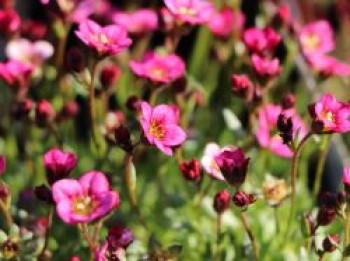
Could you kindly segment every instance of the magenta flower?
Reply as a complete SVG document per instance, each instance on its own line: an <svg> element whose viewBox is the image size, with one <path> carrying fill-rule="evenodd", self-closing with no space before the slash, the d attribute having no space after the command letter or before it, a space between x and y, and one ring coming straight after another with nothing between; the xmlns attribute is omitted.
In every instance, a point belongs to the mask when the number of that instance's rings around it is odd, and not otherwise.
<svg viewBox="0 0 350 261"><path fill-rule="evenodd" d="M279 60L276 58L269 60L268 58L262 57L256 54L253 54L251 59L253 67L255 71L259 76L264 77L272 77L277 76L280 72L281 69Z"/></svg>
<svg viewBox="0 0 350 261"><path fill-rule="evenodd" d="M134 12L130 13L118 11L113 14L112 19L114 23L125 28L131 34L137 35L146 34L152 32L156 30L158 26L158 17L156 12L151 9L139 9Z"/></svg>
<svg viewBox="0 0 350 261"><path fill-rule="evenodd" d="M32 66L22 62L14 60L10 60L4 63L0 63L0 78L4 81L9 85L22 85L29 80L33 70Z"/></svg>
<svg viewBox="0 0 350 261"><path fill-rule="evenodd" d="M344 167L343 177L342 181L343 183L346 187L350 187L350 167Z"/></svg>
<svg viewBox="0 0 350 261"><path fill-rule="evenodd" d="M181 145L186 139L186 134L184 130L179 126L179 117L178 108L175 106L163 105L159 105L152 108L147 102L141 102L141 117L140 122L146 138L150 144L156 146L164 153L169 156L173 155L172 147Z"/></svg>
<svg viewBox="0 0 350 261"><path fill-rule="evenodd" d="M332 28L328 22L324 20L319 21L308 24L301 29L299 33L299 39L303 52L307 55L316 53L319 54L324 54L331 51L335 50L335 44L333 32Z"/></svg>
<svg viewBox="0 0 350 261"><path fill-rule="evenodd" d="M3 10L0 10L0 34L12 34L16 32L20 29L21 21L21 20L17 12L12 9L7 9Z"/></svg>
<svg viewBox="0 0 350 261"><path fill-rule="evenodd" d="M107 215L115 208L119 205L119 196L117 192L111 191L109 183L106 177L102 172L96 171L90 171L82 176L79 180L71 179L63 179L56 182L52 187L53 198L56 203L56 210L60 218L65 222L71 224L91 222Z"/></svg>
<svg viewBox="0 0 350 261"><path fill-rule="evenodd" d="M260 146L268 149L275 154L282 157L292 157L293 154L291 150L288 145L284 144L282 138L276 132L277 128L277 124L279 115L283 112L286 117L291 117L293 124L293 129L292 133L294 139L297 133L299 133L297 138L301 139L307 134L307 130L304 124L299 116L295 113L294 109L285 110L283 111L282 107L278 105L269 104L262 108L259 112L258 126L257 130L256 135L257 140Z"/></svg>
<svg viewBox="0 0 350 261"><path fill-rule="evenodd" d="M240 12L236 12L230 8L225 8L220 11L214 14L211 18L208 23L208 26L211 32L216 36L225 38L230 36L234 31L241 31L245 21L245 19L244 15Z"/></svg>
<svg viewBox="0 0 350 261"><path fill-rule="evenodd" d="M175 54L162 55L155 52L148 52L144 57L143 61L139 62L135 61L134 60L130 61L130 68L137 76L145 78L153 82L158 83L169 83L184 76L185 72L185 64L181 58Z"/></svg>
<svg viewBox="0 0 350 261"><path fill-rule="evenodd" d="M214 7L209 1L205 0L164 0L165 5L169 10L175 17L177 19L182 22L188 23L192 25L196 25L205 23L209 21L211 17L214 12Z"/></svg>
<svg viewBox="0 0 350 261"><path fill-rule="evenodd" d="M6 168L6 158L4 156L0 156L0 176L5 172Z"/></svg>
<svg viewBox="0 0 350 261"><path fill-rule="evenodd" d="M47 177L49 184L52 184L57 181L61 179L67 178L71 171L76 167L77 163L77 157L74 153L66 152L63 151L57 148L53 148L48 151L44 156L44 164L47 171Z"/></svg>
<svg viewBox="0 0 350 261"><path fill-rule="evenodd" d="M281 37L275 30L270 27L268 27L264 29L254 28L250 28L245 31L243 36L243 40L246 45L248 48L250 50L257 53L261 53L265 51L273 51L281 41Z"/></svg>
<svg viewBox="0 0 350 261"><path fill-rule="evenodd" d="M79 24L79 28L76 32L76 35L87 45L96 50L99 56L114 55L123 51L131 45L132 43L131 39L129 38L125 29L117 25L110 25L103 27L91 20L85 20Z"/></svg>
<svg viewBox="0 0 350 261"><path fill-rule="evenodd" d="M108 0L69 0L70 1L76 2L78 3L74 3L74 9L70 15L70 20L77 23L80 23L87 19L91 16L93 15L99 17L104 17L110 13L112 7L111 4ZM63 0L63 1L67 1L67 0Z"/></svg>
<svg viewBox="0 0 350 261"><path fill-rule="evenodd" d="M335 132L342 133L350 131L350 104L342 102L337 101L335 97L329 93L325 93L316 103L309 106L309 111L312 118L314 122L317 127L317 131Z"/></svg>
<svg viewBox="0 0 350 261"><path fill-rule="evenodd" d="M311 55L307 55L307 59L310 64L314 69L320 73L325 76L349 76L350 74L350 65L342 62L337 59L334 57L326 55L318 54L309 54Z"/></svg>

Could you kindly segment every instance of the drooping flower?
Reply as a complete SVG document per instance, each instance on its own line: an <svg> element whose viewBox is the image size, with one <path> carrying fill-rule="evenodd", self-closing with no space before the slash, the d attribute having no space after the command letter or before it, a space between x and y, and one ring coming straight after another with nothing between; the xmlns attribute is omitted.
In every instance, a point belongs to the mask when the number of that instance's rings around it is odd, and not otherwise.
<svg viewBox="0 0 350 261"><path fill-rule="evenodd" d="M254 54L253 54L251 58L252 64L255 71L259 76L264 77L273 77L277 76L280 72L281 68L280 66L280 62L278 58L274 58L271 60L267 58L259 56L260 55Z"/></svg>
<svg viewBox="0 0 350 261"><path fill-rule="evenodd" d="M76 167L77 163L77 157L74 153L68 152L63 151L57 148L53 148L46 152L44 156L44 163L47 173L47 177L49 184L52 184L57 181L61 179L67 178L73 169Z"/></svg>
<svg viewBox="0 0 350 261"><path fill-rule="evenodd" d="M176 19L182 22L188 23L192 25L196 25L205 23L209 21L214 11L214 7L209 1L205 0L164 0L164 2L169 11L174 15Z"/></svg>
<svg viewBox="0 0 350 261"><path fill-rule="evenodd" d="M335 48L335 43L334 38L333 31L329 23L325 20L321 20L308 24L301 29L299 33L299 39L301 46L302 50L306 55L313 54L324 54L334 50Z"/></svg>
<svg viewBox="0 0 350 261"><path fill-rule="evenodd" d="M13 86L14 85L24 86L27 84L25 84L29 79L33 71L33 67L32 66L22 62L14 60L10 60L4 63L0 63L0 78L4 81L9 85Z"/></svg>
<svg viewBox="0 0 350 261"><path fill-rule="evenodd" d="M223 176L228 183L233 186L238 187L245 181L247 169L250 159L246 157L242 149L238 148L233 150L226 150L222 151L219 155L214 158Z"/></svg>
<svg viewBox="0 0 350 261"><path fill-rule="evenodd" d="M230 8L225 8L217 12L212 15L212 16L208 23L208 26L211 32L216 36L225 38L230 36L234 31L240 32L244 24L245 20L245 16L240 12L236 12Z"/></svg>
<svg viewBox="0 0 350 261"><path fill-rule="evenodd" d="M131 13L118 11L113 14L112 19L114 23L125 28L130 34L137 35L143 35L152 32L156 30L158 26L158 17L155 11L151 9L140 9Z"/></svg>
<svg viewBox="0 0 350 261"><path fill-rule="evenodd" d="M128 36L126 31L123 27L116 25L101 26L95 22L88 19L83 21L79 25L79 29L75 32L78 37L87 45L93 49L97 52L99 56L114 55L123 51L129 47L132 43L132 40Z"/></svg>
<svg viewBox="0 0 350 261"><path fill-rule="evenodd" d="M299 116L295 112L293 109L283 111L281 106L272 104L269 104L260 109L258 116L258 125L256 135L257 140L260 146L268 149L275 154L282 157L292 157L293 154L291 150L287 145L283 143L283 139L281 137L277 132L277 126L279 115L283 112L288 118L291 117L292 121L293 129L292 133L294 139L298 132L298 139L302 139L307 133L307 129Z"/></svg>
<svg viewBox="0 0 350 261"><path fill-rule="evenodd" d="M158 83L169 83L184 76L185 72L185 64L181 58L175 54L162 55L155 52L148 52L144 57L143 61L139 62L135 61L134 60L130 61L130 67L137 76L145 78L153 82Z"/></svg>
<svg viewBox="0 0 350 261"><path fill-rule="evenodd" d="M0 156L0 176L5 172L6 168L6 158L4 156Z"/></svg>
<svg viewBox="0 0 350 261"><path fill-rule="evenodd" d="M342 181L345 186L350 188L350 167L345 167L344 170L343 174L343 178Z"/></svg>
<svg viewBox="0 0 350 261"><path fill-rule="evenodd" d="M340 61L336 58L328 55L316 54L310 54L306 56L307 60L311 66L313 68L320 73L325 76L349 76L350 74L350 65L342 62Z"/></svg>
<svg viewBox="0 0 350 261"><path fill-rule="evenodd" d="M141 107L141 116L140 121L143 131L148 142L152 145L156 146L164 153L169 156L173 155L172 147L181 145L186 139L186 134L184 130L179 126L179 112L176 106L163 105L158 105L152 108L147 102L142 102Z"/></svg>
<svg viewBox="0 0 350 261"><path fill-rule="evenodd" d="M102 172L96 171L90 171L82 176L79 180L71 179L63 179L55 182L52 188L53 197L56 203L56 210L60 218L65 222L71 224L84 223L93 221L108 215L112 210L118 206L119 202L119 196L117 192L110 190L110 186L106 177Z"/></svg>
<svg viewBox="0 0 350 261"><path fill-rule="evenodd" d="M309 105L309 112L312 118L314 123L315 131L320 132L318 131L335 132L342 133L350 131L350 103L340 102L330 93L326 93L314 104Z"/></svg>
<svg viewBox="0 0 350 261"><path fill-rule="evenodd" d="M281 41L281 37L275 30L270 27L268 27L263 29L257 28L250 28L245 31L243 35L243 40L245 44L248 48L250 50L257 53L261 53L265 51L273 51Z"/></svg>
<svg viewBox="0 0 350 261"><path fill-rule="evenodd" d="M21 20L17 12L12 9L6 9L4 10L0 10L0 35L5 35L12 34L18 31L20 27L21 23Z"/></svg>

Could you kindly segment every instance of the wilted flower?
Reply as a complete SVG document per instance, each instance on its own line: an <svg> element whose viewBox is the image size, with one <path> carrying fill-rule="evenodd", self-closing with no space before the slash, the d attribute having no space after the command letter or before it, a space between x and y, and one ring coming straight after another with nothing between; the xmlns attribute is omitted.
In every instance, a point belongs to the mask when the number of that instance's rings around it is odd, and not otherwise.
<svg viewBox="0 0 350 261"><path fill-rule="evenodd" d="M335 208L325 207L321 207L319 210L317 217L317 226L326 226L332 223L336 219L337 213Z"/></svg>
<svg viewBox="0 0 350 261"><path fill-rule="evenodd" d="M182 22L188 23L192 25L196 25L205 23L210 20L212 15L214 11L214 7L209 1L205 0L164 0L164 2L171 14L175 16L175 18Z"/></svg>
<svg viewBox="0 0 350 261"><path fill-rule="evenodd" d="M336 250L340 242L340 239L338 235L336 234L331 234L326 236L322 243L323 249L323 251L328 252L332 252Z"/></svg>
<svg viewBox="0 0 350 261"><path fill-rule="evenodd" d="M282 112L278 117L277 124L277 128L280 132L279 134L283 141L283 144L291 144L289 143L293 141L293 120L291 116L287 116Z"/></svg>
<svg viewBox="0 0 350 261"><path fill-rule="evenodd" d="M252 194L247 194L246 192L242 191L237 191L234 195L232 199L234 203L237 207L245 208L256 201L256 197Z"/></svg>
<svg viewBox="0 0 350 261"><path fill-rule="evenodd" d="M90 171L82 176L79 180L71 179L63 179L55 182L52 188L53 197L56 203L56 210L59 216L64 222L72 224L90 222L108 215L119 203L119 196L117 192L111 191L109 183L106 177L102 172L96 171Z"/></svg>
<svg viewBox="0 0 350 261"><path fill-rule="evenodd" d="M131 13L118 11L114 13L112 19L114 23L125 28L130 34L137 35L143 35L151 32L156 30L158 26L158 17L155 11L151 9L139 9Z"/></svg>
<svg viewBox="0 0 350 261"><path fill-rule="evenodd" d="M44 162L47 173L47 179L50 185L57 181L61 179L67 178L72 170L76 167L77 163L77 157L74 153L66 152L56 148L53 148L48 151L44 156Z"/></svg>
<svg viewBox="0 0 350 261"><path fill-rule="evenodd" d="M317 54L324 54L334 50L335 48L335 44L334 40L333 31L329 23L325 20L321 20L308 24L301 29L299 33L299 39L303 52L307 55L316 53Z"/></svg>
<svg viewBox="0 0 350 261"><path fill-rule="evenodd" d="M226 190L222 190L218 192L217 192L214 198L213 207L215 211L219 214L223 213L225 211L229 208L230 204L230 193Z"/></svg>
<svg viewBox="0 0 350 261"><path fill-rule="evenodd" d="M15 10L11 9L3 9L5 10L0 10L0 35L7 35L12 34L18 31L20 27L21 23L21 20L19 16Z"/></svg>
<svg viewBox="0 0 350 261"><path fill-rule="evenodd" d="M309 107L309 113L313 120L314 124L314 130L317 132L323 132L321 131L329 132L333 132L342 133L350 131L350 104L348 103L340 102L336 100L335 96L329 93L325 93L315 104L311 104Z"/></svg>
<svg viewBox="0 0 350 261"><path fill-rule="evenodd" d="M6 158L4 156L0 156L0 176L5 172L6 168Z"/></svg>
<svg viewBox="0 0 350 261"><path fill-rule="evenodd" d="M275 58L271 60L267 58L259 56L260 55L254 54L253 54L251 58L252 64L255 71L259 76L264 77L268 77L268 78L277 76L280 72L281 68L280 66L280 62L278 58Z"/></svg>
<svg viewBox="0 0 350 261"><path fill-rule="evenodd" d="M54 201L53 200L52 194L50 190L46 185L43 184L36 187L35 186L34 192L37 198L40 200L49 204L53 204Z"/></svg>
<svg viewBox="0 0 350 261"><path fill-rule="evenodd" d="M198 182L202 177L202 172L200 167L200 163L197 159L193 159L189 161L182 162L179 167L184 177L188 180Z"/></svg>
<svg viewBox="0 0 350 261"><path fill-rule="evenodd" d="M258 126L256 136L260 146L267 148L274 153L279 156L284 157L292 157L293 154L291 150L287 145L283 143L283 139L277 134L273 134L277 127L278 118L282 111L287 118L291 117L293 125L293 139L296 138L296 134L298 133L298 139L302 139L307 133L307 130L305 126L300 117L296 114L294 110L287 110L283 111L280 105L268 104L260 109L259 114Z"/></svg>
<svg viewBox="0 0 350 261"><path fill-rule="evenodd" d="M163 105L159 105L152 108L147 102L142 102L141 107L141 116L140 120L143 131L149 143L156 146L164 153L169 156L173 155L172 147L181 145L186 139L186 134L184 130L179 126L179 112L176 106Z"/></svg>
<svg viewBox="0 0 350 261"><path fill-rule="evenodd" d="M96 50L99 56L114 55L123 51L129 47L132 43L131 39L128 36L126 31L123 27L116 25L101 26L95 22L88 19L83 21L79 25L79 29L76 31L76 35L87 45L93 49Z"/></svg>
<svg viewBox="0 0 350 261"><path fill-rule="evenodd" d="M181 58L175 54L170 54L164 55L154 52L148 52L140 63L134 60L130 61L130 67L137 76L145 78L153 82L158 83L168 83L180 78L185 75L185 64Z"/></svg>
<svg viewBox="0 0 350 261"><path fill-rule="evenodd" d="M265 199L269 204L273 206L277 206L281 204L283 201L288 195L288 190L286 182L284 179L276 179L272 177L269 177L264 183L262 187L263 194Z"/></svg>
<svg viewBox="0 0 350 261"><path fill-rule="evenodd" d="M238 187L245 181L248 164L250 159L246 157L242 149L238 148L233 150L225 150L215 157L215 160L221 172L225 179L230 185Z"/></svg>
<svg viewBox="0 0 350 261"><path fill-rule="evenodd" d="M243 35L243 38L244 42L248 48L250 50L257 53L262 53L265 51L273 51L281 41L281 37L275 30L270 27L268 27L263 29L255 28L250 28L245 31Z"/></svg>

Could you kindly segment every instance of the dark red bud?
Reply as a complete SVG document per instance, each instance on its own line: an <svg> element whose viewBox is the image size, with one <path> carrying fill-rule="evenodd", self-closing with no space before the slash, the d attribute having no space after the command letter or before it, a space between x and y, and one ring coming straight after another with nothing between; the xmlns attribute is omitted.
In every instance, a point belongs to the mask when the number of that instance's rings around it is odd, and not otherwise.
<svg viewBox="0 0 350 261"><path fill-rule="evenodd" d="M198 182L200 181L202 177L202 173L200 165L200 162L196 159L192 159L192 160L184 162L181 163L179 167L185 179L192 181Z"/></svg>
<svg viewBox="0 0 350 261"><path fill-rule="evenodd" d="M131 152L133 149L133 144L132 146L130 131L124 126L122 125L116 129L115 132L115 140L117 145L121 148L127 152Z"/></svg>
<svg viewBox="0 0 350 261"><path fill-rule="evenodd" d="M317 220L317 225L320 226L326 226L330 224L334 221L335 221L337 214L336 210L333 208L331 208L321 207L318 213Z"/></svg>
<svg viewBox="0 0 350 261"><path fill-rule="evenodd" d="M213 206L215 211L219 214L220 214L227 210L230 206L230 194L227 190L223 190L218 192L217 192L214 198Z"/></svg>
<svg viewBox="0 0 350 261"><path fill-rule="evenodd" d="M244 208L248 207L248 206L256 201L256 197L252 194L248 194L243 191L237 191L234 195L232 199L235 205L239 207Z"/></svg>
<svg viewBox="0 0 350 261"><path fill-rule="evenodd" d="M140 111L141 105L141 100L138 96L134 95L129 97L126 103L126 107L131 111Z"/></svg>
<svg viewBox="0 0 350 261"><path fill-rule="evenodd" d="M282 106L284 110L290 109L294 107L296 102L296 98L294 94L293 94L290 93L285 96L284 97L282 100Z"/></svg>
<svg viewBox="0 0 350 261"><path fill-rule="evenodd" d="M53 204L54 203L51 191L50 190L46 185L42 184L42 185L35 187L34 191L37 198L40 200L49 204Z"/></svg>
<svg viewBox="0 0 350 261"><path fill-rule="evenodd" d="M105 90L113 87L116 81L117 81L121 74L121 72L119 68L115 66L105 66L101 71L100 77L100 81L102 86Z"/></svg>

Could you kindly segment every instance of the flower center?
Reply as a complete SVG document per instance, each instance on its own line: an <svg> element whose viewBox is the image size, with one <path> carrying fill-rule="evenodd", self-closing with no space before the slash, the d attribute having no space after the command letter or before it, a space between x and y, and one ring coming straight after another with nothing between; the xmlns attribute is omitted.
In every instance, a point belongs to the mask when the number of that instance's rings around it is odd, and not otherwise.
<svg viewBox="0 0 350 261"><path fill-rule="evenodd" d="M306 47L310 50L314 50L318 48L320 44L320 40L319 36L315 34L310 34L312 35L305 36L303 41Z"/></svg>
<svg viewBox="0 0 350 261"><path fill-rule="evenodd" d="M96 207L96 203L91 197L87 196L84 197L75 199L73 203L73 212L76 214L86 216L90 214Z"/></svg>
<svg viewBox="0 0 350 261"><path fill-rule="evenodd" d="M163 69L158 67L155 67L150 70L150 74L152 77L153 78L157 80L161 80L165 78L167 73Z"/></svg>
<svg viewBox="0 0 350 261"><path fill-rule="evenodd" d="M163 127L163 126L156 121L152 121L150 125L149 130L150 134L160 140L164 138L165 132L164 128Z"/></svg>
<svg viewBox="0 0 350 261"><path fill-rule="evenodd" d="M330 111L323 111L321 116L323 116L321 117L327 120L327 121L334 122L334 114Z"/></svg>
<svg viewBox="0 0 350 261"><path fill-rule="evenodd" d="M109 38L103 33L98 33L94 34L91 36L93 40L97 41L105 45L109 44L110 42Z"/></svg>
<svg viewBox="0 0 350 261"><path fill-rule="evenodd" d="M189 7L182 6L184 7L180 7L179 9L179 13L183 15L193 16L197 15L197 11L193 8Z"/></svg>

